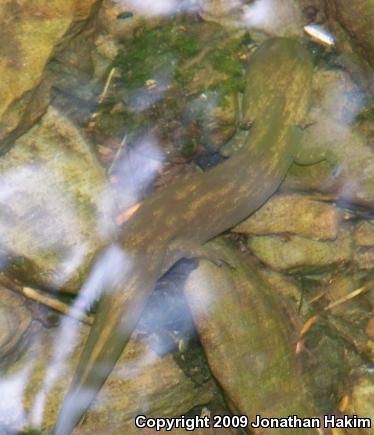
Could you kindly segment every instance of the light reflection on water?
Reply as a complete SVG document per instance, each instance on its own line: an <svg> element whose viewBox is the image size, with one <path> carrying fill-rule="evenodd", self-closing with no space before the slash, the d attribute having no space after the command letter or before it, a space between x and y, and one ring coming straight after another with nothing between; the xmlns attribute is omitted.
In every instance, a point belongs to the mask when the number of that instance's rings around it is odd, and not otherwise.
<svg viewBox="0 0 374 435"><path fill-rule="evenodd" d="M35 161L33 165L16 167L4 173L0 180L0 201L3 212L1 216L1 233L5 235L14 224L20 225L33 243L29 256L45 253L66 251L57 264L53 283L55 288L63 285L78 270L83 260L87 261L86 241L87 237L80 229L81 217L75 206L74 200L62 190L57 190L55 175L41 161L38 165ZM69 359L79 342L80 323L70 317L64 316L54 334L43 380L35 393L31 409L24 410L23 397L29 381L32 368L42 355L31 354L25 368L15 373L0 378L0 393L2 397L8 397L7 401L0 401L0 421L12 427L22 428L26 424L41 428L49 396L55 386L69 375ZM140 199L152 183L162 165L163 159L155 138L147 136L136 144L123 158L119 158L112 170L119 179L116 189L120 196L121 206L127 208ZM98 257L71 308L83 312L89 311L103 292L119 287L131 265L131 258L117 244L112 244ZM113 203L113 187L108 182L100 195L94 199L102 210L106 205L108 213L97 213L97 232L108 239L113 236L113 224L107 222L107 216L112 215ZM124 380L129 377L136 376L155 360L155 354L148 349L129 366L123 369L120 375ZM9 204L17 204L17 209L26 210L17 222L4 212ZM60 218L62 212L70 228L52 227L53 216ZM71 228L79 241L67 251L65 247ZM30 195L38 200L38 206L35 213L28 213ZM43 347L43 335L33 339L33 347ZM4 268L8 261L4 256Z"/></svg>
<svg viewBox="0 0 374 435"><path fill-rule="evenodd" d="M154 1L150 0L123 0L116 0L115 3L119 6L125 6L132 10L136 11L142 15L147 16L161 15L168 16L186 10L191 10L196 5L197 1L191 0L184 0L180 1L176 0L158 0Z"/></svg>
<svg viewBox="0 0 374 435"><path fill-rule="evenodd" d="M3 211L0 217L0 233L9 236L0 240L7 250L12 251L14 243L12 238L16 236L13 227L20 228L29 241L29 245L23 247L30 257L37 256L41 253L59 252L59 261L50 280L50 285L56 288L63 286L78 269L87 253L88 247L87 241L81 231L80 217L76 210L73 198L64 190L64 186L57 187L58 174L54 174L41 162L35 162L31 165L20 166L6 171L0 178L0 205ZM69 247L70 236L69 231L70 227L74 227L79 243ZM65 228L61 225L56 229L51 223L57 219L61 224L66 223ZM30 209L30 197L36 201ZM59 219L62 212L65 218Z"/></svg>
<svg viewBox="0 0 374 435"><path fill-rule="evenodd" d="M183 12L207 14L228 19L232 25L239 26L243 26L252 29L260 29L273 34L281 34L291 25L295 26L295 21L301 21L301 14L300 7L295 0L258 0L249 2L244 0L224 0L220 1L200 0L117 0L114 4L126 10L133 11L145 17L162 16L171 16Z"/></svg>
<svg viewBox="0 0 374 435"><path fill-rule="evenodd" d="M28 363L23 369L16 373L6 377L0 376L0 396L3 398L0 401L0 431L5 427L22 429L22 428L27 422L27 415L23 405L25 389L27 385L27 381L32 369L32 363Z"/></svg>
<svg viewBox="0 0 374 435"><path fill-rule="evenodd" d="M261 1L256 1L249 5L244 9L243 22L250 29L260 29L270 33L271 34L281 34L288 29L290 25L295 26L299 20L301 23L301 13L299 5L295 2L291 0L282 1L276 0L259 0Z"/></svg>
<svg viewBox="0 0 374 435"><path fill-rule="evenodd" d="M39 392L36 395L35 401L31 413L31 423L37 427L41 426L46 401L48 395L51 390L59 380L67 375L67 366L69 359L77 344L80 325L77 321L67 317L63 317L54 340L52 354L46 372L44 380ZM72 310L78 309L84 312L89 310L97 299L108 289L118 288L119 284L123 282L126 271L129 267L129 261L126 257L122 249L114 244L104 251L94 264L78 296L72 305Z"/></svg>
<svg viewBox="0 0 374 435"><path fill-rule="evenodd" d="M125 151L123 158L121 156L114 165L111 172L117 179L116 187L121 199L121 208L128 209L141 200L144 195L150 187L162 168L164 160L164 156L162 150L159 146L156 138L151 135L147 135Z"/></svg>

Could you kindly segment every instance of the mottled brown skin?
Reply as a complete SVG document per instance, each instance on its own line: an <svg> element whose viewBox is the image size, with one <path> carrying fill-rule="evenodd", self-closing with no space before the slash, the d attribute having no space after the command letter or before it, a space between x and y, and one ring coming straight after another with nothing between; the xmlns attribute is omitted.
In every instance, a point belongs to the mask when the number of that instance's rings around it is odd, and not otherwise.
<svg viewBox="0 0 374 435"><path fill-rule="evenodd" d="M280 185L292 161L298 144L299 130L297 126L302 120L309 106L310 84L313 68L309 55L296 40L276 38L266 41L257 51L249 65L243 108L245 123L254 122L247 139L238 153L222 164L207 172L179 180L147 198L125 227L120 242L122 248L128 259L124 281L114 289L110 289L100 300L97 314L70 390L64 402L55 431L58 435L69 434L84 414L114 367L133 331L151 292L157 281L175 262L184 257L199 256L199 249L202 244L245 219L265 202Z"/></svg>

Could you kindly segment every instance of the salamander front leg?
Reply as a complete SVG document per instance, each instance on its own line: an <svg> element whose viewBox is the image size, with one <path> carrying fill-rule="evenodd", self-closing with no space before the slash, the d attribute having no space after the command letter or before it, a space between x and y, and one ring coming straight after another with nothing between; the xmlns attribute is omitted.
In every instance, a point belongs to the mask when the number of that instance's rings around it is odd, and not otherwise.
<svg viewBox="0 0 374 435"><path fill-rule="evenodd" d="M217 244L208 243L203 245L201 245L195 242L186 240L175 240L169 244L167 250L166 261L163 270L163 274L174 264L179 260L183 258L200 260L201 259L210 261L220 267L225 264L235 270L235 266L227 255L224 255Z"/></svg>

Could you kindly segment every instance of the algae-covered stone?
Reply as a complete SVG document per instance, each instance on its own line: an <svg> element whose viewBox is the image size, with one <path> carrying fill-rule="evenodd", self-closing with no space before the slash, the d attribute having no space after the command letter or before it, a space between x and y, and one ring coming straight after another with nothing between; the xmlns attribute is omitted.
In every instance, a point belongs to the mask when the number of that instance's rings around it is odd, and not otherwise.
<svg viewBox="0 0 374 435"><path fill-rule="evenodd" d="M45 66L56 50L61 48L63 38L68 39L69 34L74 34L79 28L80 23L90 15L91 9L96 0L68 0L64 1L56 0L43 0L27 2L17 2L9 0L0 3L0 22L2 23L0 33L0 75L2 79L0 83L0 141L4 140L10 133L15 132L18 127L24 132L26 122L24 116L33 118L33 114L29 109L28 104L33 98L34 89L40 84ZM48 99L39 99L39 110L45 110ZM21 102L24 97L26 102ZM23 123L19 126L21 119Z"/></svg>
<svg viewBox="0 0 374 435"><path fill-rule="evenodd" d="M374 247L374 221L362 221L357 224L353 234L353 237L355 245L363 247Z"/></svg>
<svg viewBox="0 0 374 435"><path fill-rule="evenodd" d="M308 272L322 270L331 266L349 262L352 256L351 239L349 231L342 228L338 235L337 239L333 241L320 241L312 240L298 236L291 236L284 238L280 236L254 236L249 239L248 245L253 253L268 266L276 270L291 272Z"/></svg>
<svg viewBox="0 0 374 435"><path fill-rule="evenodd" d="M191 22L186 23L181 17L176 20L164 20L154 27L137 32L130 44L122 44L112 66L116 67L116 75L110 86L107 99L108 103L97 120L96 131L112 137L116 135L122 138L126 133L128 141L136 140L148 130L149 124L157 123L161 137L165 136L174 146L174 151L178 149L190 157L197 151L198 145L216 151L235 133L237 125L238 93L243 90L245 82L245 66L241 56L247 59L248 48L244 30L235 30L231 32L215 23ZM105 119L116 117L118 121L111 129ZM119 105L123 109L114 114ZM156 120L162 113L162 122Z"/></svg>
<svg viewBox="0 0 374 435"><path fill-rule="evenodd" d="M13 103L10 109L5 112L1 117L0 122L0 141L4 140L0 147L0 154L6 153L13 145L15 139L23 133L30 129L45 112L51 98L51 90L52 82L49 77L45 77L40 84L21 98ZM22 116L22 123L20 121Z"/></svg>
<svg viewBox="0 0 374 435"><path fill-rule="evenodd" d="M320 202L300 195L279 195L271 197L268 202L249 218L234 228L233 231L250 234L261 235L289 233L317 240L333 240L336 238L339 224L342 218L342 212L337 208L329 204Z"/></svg>
<svg viewBox="0 0 374 435"><path fill-rule="evenodd" d="M257 271L261 277L265 280L275 293L280 295L285 305L289 306L291 310L300 311L300 307L301 289L300 283L295 277L278 272L269 268L263 267L257 267ZM303 311L301 310L300 314L303 315Z"/></svg>
<svg viewBox="0 0 374 435"><path fill-rule="evenodd" d="M362 270L370 270L374 268L374 222L370 220L362 221L357 224L353 233L353 240L355 245L354 254L354 261L357 266Z"/></svg>
<svg viewBox="0 0 374 435"><path fill-rule="evenodd" d="M374 267L374 248L356 248L354 251L354 262L359 269L368 271L373 269Z"/></svg>
<svg viewBox="0 0 374 435"><path fill-rule="evenodd" d="M70 121L55 109L51 107L40 123L19 139L16 144L0 161L0 247L2 266L9 274L23 283L43 288L58 289L75 293L79 289L87 271L91 260L112 230L111 214L113 210L113 198L108 190L104 172L93 155L89 144Z"/></svg>
<svg viewBox="0 0 374 435"><path fill-rule="evenodd" d="M306 394L302 378L298 370L289 317L283 309L279 297L258 274L253 263L221 240L209 244L209 252L216 251L233 267L219 267L205 260L200 262L200 266L191 273L185 287L186 298L189 305L212 372L224 391L225 398L233 413L247 415L251 421L257 413L264 417L296 415L310 417L314 415L313 407ZM282 433L275 429L263 433Z"/></svg>

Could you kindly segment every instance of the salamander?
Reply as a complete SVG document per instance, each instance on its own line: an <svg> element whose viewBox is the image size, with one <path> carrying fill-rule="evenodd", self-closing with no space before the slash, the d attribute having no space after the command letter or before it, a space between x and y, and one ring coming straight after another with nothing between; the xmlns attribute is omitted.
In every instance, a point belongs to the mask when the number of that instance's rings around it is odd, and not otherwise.
<svg viewBox="0 0 374 435"><path fill-rule="evenodd" d="M256 51L249 63L242 107L243 125L251 125L240 149L226 161L206 172L191 175L177 180L161 190L149 195L124 227L118 242L126 259L124 266L124 279L101 296L96 316L70 388L64 400L54 432L58 435L70 434L87 410L116 364L130 337L157 281L170 267L182 258L202 255L201 247L204 243L234 226L257 210L277 189L286 175L296 153L301 133L300 125L309 108L313 65L310 55L297 40L284 38L271 38L264 42Z"/></svg>

